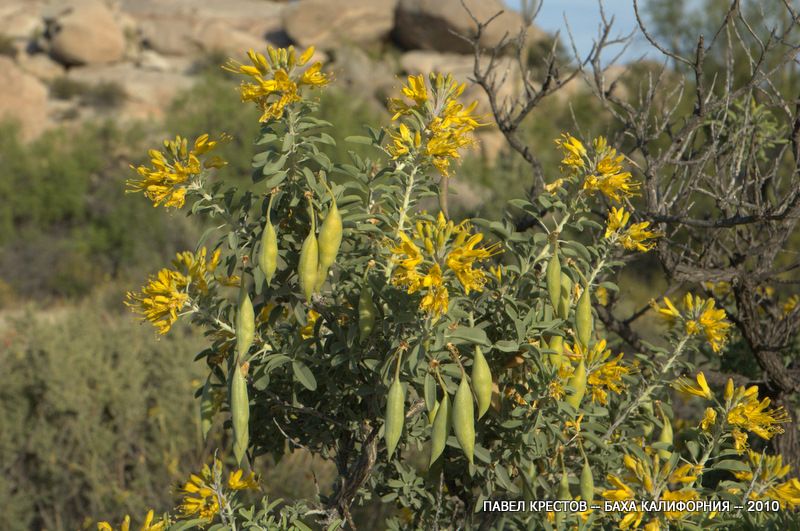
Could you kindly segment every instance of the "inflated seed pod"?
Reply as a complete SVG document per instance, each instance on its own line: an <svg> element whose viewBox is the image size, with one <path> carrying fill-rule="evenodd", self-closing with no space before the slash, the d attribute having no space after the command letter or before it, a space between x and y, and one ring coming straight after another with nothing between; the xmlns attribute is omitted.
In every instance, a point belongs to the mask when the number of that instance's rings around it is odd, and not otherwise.
<svg viewBox="0 0 800 531"><path fill-rule="evenodd" d="M439 403L439 406L433 421L431 443L431 449L430 466L434 463L442 453L445 447L447 438L448 437L451 425L449 408L450 410L449 398L445 390L443 398Z"/></svg>
<svg viewBox="0 0 800 531"><path fill-rule="evenodd" d="M561 293L558 305L557 315L562 319L567 319L571 305L572 289L572 279L562 271L561 276L560 291Z"/></svg>
<svg viewBox="0 0 800 531"><path fill-rule="evenodd" d="M488 364L484 356L480 347L476 345L471 375L472 383L478 406L478 420L488 411L491 404L492 390L492 375Z"/></svg>
<svg viewBox="0 0 800 531"><path fill-rule="evenodd" d="M459 444L464 452L471 465L473 462L475 439L474 410L472 393L465 374L462 372L462 377L454 398L452 416L453 429Z"/></svg>
<svg viewBox="0 0 800 531"><path fill-rule="evenodd" d="M557 500L571 500L572 496L570 491L568 475L565 469L562 473L559 485L557 496Z"/></svg>
<svg viewBox="0 0 800 531"><path fill-rule="evenodd" d="M553 255L549 261L546 270L546 283L551 303L553 307L554 311L558 312L561 298L561 274L562 276L560 261L556 250L554 249Z"/></svg>
<svg viewBox="0 0 800 531"><path fill-rule="evenodd" d="M213 419L215 411L211 381L208 377L203 387L200 399L200 423L202 438L205 441L210 430L213 424Z"/></svg>
<svg viewBox="0 0 800 531"><path fill-rule="evenodd" d="M401 437L404 423L404 418L405 392L397 374L388 392L385 418L384 437L386 442L388 455L390 459Z"/></svg>
<svg viewBox="0 0 800 531"><path fill-rule="evenodd" d="M594 480L592 471L587 459L584 459L584 464L581 472L579 485L580 487L580 492L582 500L589 502L593 501L594 493Z"/></svg>
<svg viewBox="0 0 800 531"><path fill-rule="evenodd" d="M266 214L266 222L262 232L260 252L258 258L258 265L264 274L267 284L270 285L272 279L277 269L278 247L277 235L274 227L271 222L271 215L272 205L275 195L274 193L270 198Z"/></svg>
<svg viewBox="0 0 800 531"><path fill-rule="evenodd" d="M582 358L567 384L575 390L566 398L566 402L576 409L578 409L584 396L587 382L587 373L585 364Z"/></svg>
<svg viewBox="0 0 800 531"><path fill-rule="evenodd" d="M316 285L318 268L318 243L314 233L314 228L312 223L312 228L302 246L298 266L299 285L307 303L311 301L311 297Z"/></svg>
<svg viewBox="0 0 800 531"><path fill-rule="evenodd" d="M318 240L319 259L318 260L318 270L315 289L319 290L324 282L330 267L334 264L341 244L343 231L342 218L340 214L334 197L332 191L328 188L331 199L331 206L320 228Z"/></svg>
<svg viewBox="0 0 800 531"><path fill-rule="evenodd" d="M555 353L549 354L548 357L552 366L556 369L560 368L564 361L563 350L563 336L551 336L549 343L549 349L555 351Z"/></svg>
<svg viewBox="0 0 800 531"><path fill-rule="evenodd" d="M589 344L593 330L593 319L591 305L591 296L589 287L587 285L577 303L575 314L575 322L576 338L584 350L588 349Z"/></svg>
<svg viewBox="0 0 800 531"><path fill-rule="evenodd" d="M664 443L668 445L673 445L673 429L669 419L660 406L659 408L663 423L663 427L658 439L658 443ZM671 451L664 449L659 449L657 452L659 456L662 459L666 461L671 457L672 453Z"/></svg>
<svg viewBox="0 0 800 531"><path fill-rule="evenodd" d="M369 336L374 328L377 314L377 308L374 302L372 289L366 282L359 296L358 310L359 318L358 327L359 325L359 338L361 342L365 341Z"/></svg>
<svg viewBox="0 0 800 531"><path fill-rule="evenodd" d="M241 280L237 311L235 319L236 335L237 356L241 357L245 356L253 343L255 330L255 318L254 309L246 286L247 284L246 279L243 272Z"/></svg>
<svg viewBox="0 0 800 531"><path fill-rule="evenodd" d="M249 443L249 400L246 379L238 363L234 363L231 373L230 392L230 405L233 433L233 451L237 463L241 466Z"/></svg>

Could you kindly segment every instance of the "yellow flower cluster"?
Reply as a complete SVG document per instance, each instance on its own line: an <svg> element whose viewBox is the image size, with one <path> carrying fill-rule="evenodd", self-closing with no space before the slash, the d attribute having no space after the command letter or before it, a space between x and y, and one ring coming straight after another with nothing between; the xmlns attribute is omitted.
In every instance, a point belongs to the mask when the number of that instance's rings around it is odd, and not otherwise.
<svg viewBox="0 0 800 531"><path fill-rule="evenodd" d="M167 521L162 521L158 522L154 521L154 510L149 510L146 516L145 520L140 528L140 531L163 531L166 529ZM114 529L106 520L98 523L97 527L98 531L114 531ZM120 526L120 531L129 531L131 523L130 517L126 514Z"/></svg>
<svg viewBox="0 0 800 531"><path fill-rule="evenodd" d="M156 207L163 203L165 207L181 208L184 204L187 189L194 177L199 176L204 169L222 167L227 163L217 156L210 157L201 162L202 157L214 149L220 141L226 141L229 137L224 135L218 140L209 140L209 134L204 134L196 139L190 151L187 139L179 136L172 140L165 140L163 150L152 149L148 151L151 161L151 167L141 165L135 168L131 166L137 173L140 178L127 180L128 192L142 192Z"/></svg>
<svg viewBox="0 0 800 531"><path fill-rule="evenodd" d="M626 229L631 214L621 207L619 208L613 207L608 215L607 225L604 238L612 240L612 242L621 244L625 249L643 252L651 250L656 244L653 240L661 236L660 233L647 230L650 225L650 222L642 222L633 224Z"/></svg>
<svg viewBox="0 0 800 531"><path fill-rule="evenodd" d="M687 292L683 301L684 313L678 310L668 297L664 297L664 308L660 307L652 300L651 304L658 314L673 326L682 322L688 335L696 335L703 333L714 352L719 352L726 341L728 332L731 325L727 320L725 310L715 307L715 301L711 298L704 300L698 296L693 296Z"/></svg>
<svg viewBox="0 0 800 531"><path fill-rule="evenodd" d="M800 480L793 478L781 483L776 482L788 474L791 468L789 464L784 465L781 455L770 456L748 450L751 470L759 472L755 478L756 483L750 495L751 499L766 499L779 501L782 509L792 510L800 506ZM751 482L754 478L753 471L735 472L735 477L741 481Z"/></svg>
<svg viewBox="0 0 800 531"><path fill-rule="evenodd" d="M220 512L220 503L226 504L227 497L226 488L231 491L236 491L248 489L253 490L259 490L258 482L253 471L246 475L243 470L239 469L230 472L227 482L223 485L222 478L222 464L219 459L215 459L212 467L205 465L198 475L192 474L181 490L184 494L178 509L182 518L200 518L210 521Z"/></svg>
<svg viewBox="0 0 800 531"><path fill-rule="evenodd" d="M389 110L394 113L392 121L405 117L411 126L404 122L400 123L395 131L390 133L392 144L387 147L387 151L395 159L407 156L421 156L427 158L443 176L449 176L451 162L460 158L459 150L474 145L472 133L480 125L473 113L477 105L477 101L465 107L458 99L466 88L465 83L459 84L449 75L431 74L429 78L430 87L422 74L415 76L409 76L407 83L401 90L406 99L390 97Z"/></svg>
<svg viewBox="0 0 800 531"><path fill-rule="evenodd" d="M188 291L190 285L196 287L199 292L204 293L208 290L208 274L215 270L220 260L220 250L215 251L208 262L206 258L207 251L204 246L196 253L187 252L178 253L173 263L176 269L161 269L155 276L151 276L148 282L140 292L127 292L125 304L133 311L142 315L142 320L151 322L157 329L160 334L166 334L177 319L179 313L188 302L190 297Z"/></svg>
<svg viewBox="0 0 800 531"><path fill-rule="evenodd" d="M589 384L592 396L592 401L605 406L608 402L608 391L619 395L627 388L623 382L623 376L630 374L632 369L623 361L623 354L621 353L611 359L612 352L607 347L606 340L599 340L586 354L586 362L588 374L587 383ZM581 354L581 347L577 343L571 348L575 352Z"/></svg>
<svg viewBox="0 0 800 531"><path fill-rule="evenodd" d="M275 49L270 46L267 50L267 56L251 49L247 54L251 64L245 65L230 59L223 68L231 72L248 76L252 81L242 82L239 89L242 102L251 101L257 104L262 113L259 121L264 122L280 119L289 105L302 100L301 87L306 86L313 88L326 86L330 79L321 71L322 63L318 61L302 71L298 70L307 64L314 54L314 47L309 47L298 58L293 47Z"/></svg>
<svg viewBox="0 0 800 531"><path fill-rule="evenodd" d="M472 291L482 291L487 279L487 273L481 268L474 267L476 262L484 261L499 252L499 243L484 248L477 245L483 240L483 234L479 233L471 234L471 226L465 222L456 225L451 221L446 221L444 215L440 213L436 222L421 220L416 223L415 231L410 237L403 232L398 233L400 240L390 248L396 267L392 280L394 285L406 288L409 295L423 290L424 295L420 304L420 309L437 317L447 312L449 301L448 283L454 276L467 295Z"/></svg>
<svg viewBox="0 0 800 531"><path fill-rule="evenodd" d="M612 201L619 202L623 199L635 195L640 183L633 181L631 173L623 170L624 155L618 154L616 150L608 145L606 139L601 136L593 140L593 154L589 153L585 147L577 138L565 133L555 141L557 146L561 149L563 157L561 162L563 171L567 172L574 176L584 175L583 189L590 193L598 191Z"/></svg>
<svg viewBox="0 0 800 531"><path fill-rule="evenodd" d="M714 396L708 385L703 372L699 372L696 376L696 385L690 380L688 378L682 377L675 382L674 387L680 392L708 399L712 399Z"/></svg>
<svg viewBox="0 0 800 531"><path fill-rule="evenodd" d="M769 440L775 435L785 432L780 424L789 422L789 416L783 408L768 409L770 404L770 399L766 397L759 401L757 385L746 388L742 386L734 390L733 380L729 380L726 385L725 396L726 402L732 404L727 415L727 421L730 425L755 434L764 439ZM741 437L737 446L737 450L743 450L746 443L746 435L742 444Z"/></svg>
<svg viewBox="0 0 800 531"><path fill-rule="evenodd" d="M601 494L603 498L616 501L642 499L643 494L655 499L670 501L686 501L699 499L699 492L690 488L683 488L679 486L695 482L702 472L702 467L686 464L676 467L670 467L667 461L662 464L657 452L646 449L651 456L650 460L628 454L623 460L627 473L622 477L611 473L606 477L614 488L604 490ZM645 515L643 511L633 511L625 514L619 525L622 530L638 528ZM663 513L668 520L680 520L685 513L674 511ZM660 529L659 519L652 519L644 529ZM667 489L668 484L678 485L674 490Z"/></svg>

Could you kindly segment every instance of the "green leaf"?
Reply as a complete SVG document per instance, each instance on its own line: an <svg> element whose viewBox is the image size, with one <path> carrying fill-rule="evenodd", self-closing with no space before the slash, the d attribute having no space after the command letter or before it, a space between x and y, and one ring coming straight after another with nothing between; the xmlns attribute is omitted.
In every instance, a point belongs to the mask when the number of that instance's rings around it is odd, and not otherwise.
<svg viewBox="0 0 800 531"><path fill-rule="evenodd" d="M300 382L305 388L311 391L315 391L317 387L316 379L311 371L303 362L296 360L292 362L292 367L294 375L296 381Z"/></svg>
<svg viewBox="0 0 800 531"><path fill-rule="evenodd" d="M736 472L745 472L750 471L749 465L741 461L729 459L725 459L718 462L713 465L711 469L715 470L719 469L722 470L726 470Z"/></svg>
<svg viewBox="0 0 800 531"><path fill-rule="evenodd" d="M450 342L457 344L470 343L489 347L491 345L486 334L483 329L468 327L458 327L445 338Z"/></svg>

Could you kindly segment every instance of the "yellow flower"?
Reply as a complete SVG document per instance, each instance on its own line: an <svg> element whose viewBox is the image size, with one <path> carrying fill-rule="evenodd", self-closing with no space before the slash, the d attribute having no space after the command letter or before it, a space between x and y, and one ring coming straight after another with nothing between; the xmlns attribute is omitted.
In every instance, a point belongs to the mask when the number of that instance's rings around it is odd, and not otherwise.
<svg viewBox="0 0 800 531"><path fill-rule="evenodd" d="M608 291L606 287L601 286L596 289L594 294L599 304L603 306L607 306L609 301L608 296Z"/></svg>
<svg viewBox="0 0 800 531"><path fill-rule="evenodd" d="M214 476L219 474L221 467L219 460L215 459L213 472L208 465L204 465L200 475L191 474L189 479L181 490L184 494L182 501L178 508L183 518L196 517L208 520L213 519L215 515L219 513L220 508L219 501L219 493L214 490Z"/></svg>
<svg viewBox="0 0 800 531"><path fill-rule="evenodd" d="M313 337L315 324L320 316L320 314L313 309L309 309L307 315L307 320L306 325L301 328L300 333L302 339L308 339Z"/></svg>
<svg viewBox="0 0 800 531"><path fill-rule="evenodd" d="M142 315L142 320L151 322L162 335L167 333L178 317L178 312L185 306L189 299L189 295L184 291L190 280L177 271L162 269L155 276L151 276L148 282L139 293L127 292L125 304L133 311Z"/></svg>
<svg viewBox="0 0 800 531"><path fill-rule="evenodd" d="M727 422L732 425L755 434L764 439L769 440L776 434L783 433L784 429L779 424L789 422L790 418L783 407L768 409L771 400L766 397L758 401L758 390L755 385L746 390L741 386L738 394L742 396L727 414Z"/></svg>
<svg viewBox="0 0 800 531"><path fill-rule="evenodd" d="M747 434L743 432L738 429L733 429L732 433L734 448L737 452L737 453L742 454L748 447Z"/></svg>
<svg viewBox="0 0 800 531"><path fill-rule="evenodd" d="M683 483L683 484L695 482L704 469L699 465L694 465L686 463L677 468L669 475L669 483Z"/></svg>
<svg viewBox="0 0 800 531"><path fill-rule="evenodd" d="M622 207L618 208L612 207L608 214L607 226L605 234L605 238L609 239L617 233L627 225L631 214Z"/></svg>
<svg viewBox="0 0 800 531"><path fill-rule="evenodd" d="M630 367L626 366L622 360L623 354L621 353L609 361L612 351L606 348L606 340L600 340L587 353L586 358L589 374L587 381L591 389L593 402L606 406L608 399L608 391L620 394L625 388L622 377L631 373ZM581 353L581 347L576 344L572 349L577 353Z"/></svg>
<svg viewBox="0 0 800 531"><path fill-rule="evenodd" d="M447 310L449 302L449 289L457 282L467 295L472 291L482 291L487 280L487 273L484 269L476 267L476 263L487 259L499 252L498 245L483 247L477 245L484 239L482 233L471 234L470 227L466 222L456 225L451 221L446 221L441 212L435 222L419 220L411 237L403 232L398 233L399 242L395 242L390 248L392 259L396 267L392 277L392 284L405 288L408 294L425 291L420 304L420 309L435 316L443 315Z"/></svg>
<svg viewBox="0 0 800 531"><path fill-rule="evenodd" d="M664 319L673 326L679 322L683 321L687 335L696 335L703 333L714 352L719 352L726 342L731 323L727 321L727 316L724 309L716 308L714 299L705 299L686 293L683 302L684 312L679 311L668 298L664 297L665 308L660 307L652 300L651 305L658 313Z"/></svg>
<svg viewBox="0 0 800 531"><path fill-rule="evenodd" d="M791 295L783 305L782 308L783 314L786 315L792 312L797 306L800 301L800 296L796 295Z"/></svg>
<svg viewBox="0 0 800 531"><path fill-rule="evenodd" d="M661 499L665 501L682 501L699 500L699 493L692 489L684 489L686 490L674 491L665 490L662 494ZM683 517L687 513L678 511L666 511L665 514L666 518L672 520L677 520Z"/></svg>
<svg viewBox="0 0 800 531"><path fill-rule="evenodd" d="M204 293L208 291L208 283L207 274L213 272L219 264L221 252L218 248L212 255L210 261L206 261L207 249L203 247L196 253L186 251L179 253L173 263L176 268L182 268L187 271L186 276L192 284Z"/></svg>
<svg viewBox="0 0 800 531"><path fill-rule="evenodd" d="M151 168L144 165L133 168L140 178L127 180L128 192L142 192L157 207L163 203L165 207L181 208L184 204L187 187L195 177L199 176L204 168L220 167L226 164L220 157L212 157L201 163L201 157L215 148L219 141L210 141L207 133L195 139L193 149L189 150L187 139L178 136L173 140L164 140L164 151L152 149L148 151L151 161ZM220 140L227 140L229 136L223 135Z"/></svg>
<svg viewBox="0 0 800 531"><path fill-rule="evenodd" d="M771 456L748 450L748 455L751 471L741 471L733 473L739 481L749 481L753 480L753 470L759 470L757 480L762 483L768 483L782 478L790 472L791 468L788 464L784 465L780 454Z"/></svg>
<svg viewBox="0 0 800 531"><path fill-rule="evenodd" d="M615 486L615 489L606 489L600 494L603 498L616 501L620 501L634 499L636 495L634 490L623 482L617 475L609 474L607 477L608 482Z"/></svg>
<svg viewBox="0 0 800 531"><path fill-rule="evenodd" d="M563 186L564 180L563 178L559 178L551 183L545 185L545 191L551 194L555 194Z"/></svg>
<svg viewBox="0 0 800 531"><path fill-rule="evenodd" d="M166 521L154 522L154 511L150 509L146 515L145 520L139 531L162 531L166 529ZM130 517L126 514L120 526L120 531L129 531L130 527ZM104 521L98 523L98 531L114 531L112 526L108 522Z"/></svg>
<svg viewBox="0 0 800 531"><path fill-rule="evenodd" d="M699 372L696 376L697 387L689 379L682 377L675 382L674 387L680 392L708 399L713 399L713 394L708 385L703 372Z"/></svg>
<svg viewBox="0 0 800 531"><path fill-rule="evenodd" d="M779 501L782 509L794 510L800 506L800 480L797 478L792 478L785 482L769 488L764 497L768 499L774 499Z"/></svg>
<svg viewBox="0 0 800 531"><path fill-rule="evenodd" d="M578 139L567 133L562 133L561 138L555 140L556 145L562 150L563 158L561 163L574 171L585 167L586 163L584 159L588 155L584 145Z"/></svg>
<svg viewBox="0 0 800 531"><path fill-rule="evenodd" d="M247 489L252 490L258 490L259 488L254 472L251 471L248 476L244 476L244 471L240 469L230 472L228 480L228 488L235 490L243 490Z"/></svg>
<svg viewBox="0 0 800 531"><path fill-rule="evenodd" d="M465 88L465 84L459 84L449 75L431 74L427 83L423 75L409 76L407 84L402 88L402 93L408 101L401 98L389 98L389 109L393 113L392 121L412 114L411 127L402 122L395 132L389 133L393 143L386 149L394 159L411 154L420 154L444 176L449 176L451 162L460 158L459 150L476 144L471 132L481 126L474 114L477 102L465 106L458 101Z"/></svg>
<svg viewBox="0 0 800 531"><path fill-rule="evenodd" d="M251 77L251 82L242 82L240 89L241 101L252 101L262 110L261 122L280 119L283 115L286 108L292 104L304 100L300 90L304 85L311 88L322 87L329 83L329 78L321 71L322 63L316 62L299 74L298 67L305 66L314 54L314 47L309 47L298 59L294 47L280 48L267 47L268 57L251 49L247 54L252 65L245 65L230 59L223 68L231 72Z"/></svg>
<svg viewBox="0 0 800 531"><path fill-rule="evenodd" d="M700 424L700 428L704 431L708 432L715 423L717 416L717 411L713 408L707 407L704 414L703 418Z"/></svg>

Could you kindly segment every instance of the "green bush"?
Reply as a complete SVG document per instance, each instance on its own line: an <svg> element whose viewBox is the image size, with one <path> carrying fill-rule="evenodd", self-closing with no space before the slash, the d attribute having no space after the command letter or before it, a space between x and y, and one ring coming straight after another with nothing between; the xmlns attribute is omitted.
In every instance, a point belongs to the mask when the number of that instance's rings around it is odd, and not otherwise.
<svg viewBox="0 0 800 531"><path fill-rule="evenodd" d="M201 368L191 362L200 340L186 328L176 330L176 335L156 342L151 329L140 326L126 314L108 309L98 295L77 306L38 311L30 306L16 317L0 320L0 400L4 404L0 412L0 465L0 511L5 529L12 531L34 529L62 530L79 528L88 513L100 516L117 514L121 506L139 512L143 506L169 506L172 502L171 485L186 467L196 467L201 458L195 405L191 398ZM105 296L119 305L120 291L108 290Z"/></svg>

